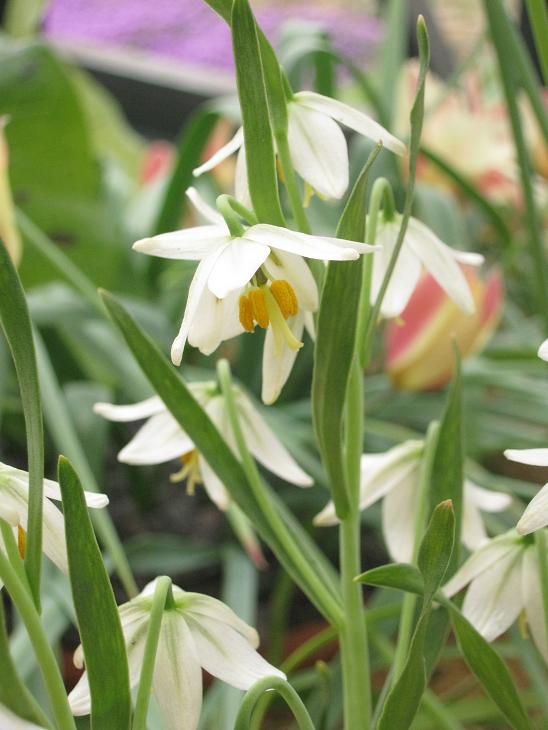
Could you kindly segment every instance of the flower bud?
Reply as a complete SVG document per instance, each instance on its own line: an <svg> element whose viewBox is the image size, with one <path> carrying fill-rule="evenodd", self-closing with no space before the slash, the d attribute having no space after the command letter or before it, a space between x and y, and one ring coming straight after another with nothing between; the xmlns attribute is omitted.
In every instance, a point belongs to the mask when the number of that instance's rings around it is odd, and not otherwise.
<svg viewBox="0 0 548 730"><path fill-rule="evenodd" d="M421 391L441 388L451 379L454 361L453 344L454 340L463 358L483 348L498 323L503 300L503 284L499 270L492 270L485 280L481 279L476 269L468 266L462 268L468 282L476 307L475 313L470 315L464 314L439 286L430 274L424 274L401 316L388 324L385 333L385 345L387 372L393 384L403 390Z"/></svg>

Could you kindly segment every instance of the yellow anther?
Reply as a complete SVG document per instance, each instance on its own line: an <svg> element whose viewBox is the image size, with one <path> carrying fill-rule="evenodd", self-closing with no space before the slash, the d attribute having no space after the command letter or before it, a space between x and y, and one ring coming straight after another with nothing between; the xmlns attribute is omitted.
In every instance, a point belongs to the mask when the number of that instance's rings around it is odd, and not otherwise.
<svg viewBox="0 0 548 730"><path fill-rule="evenodd" d="M192 449L181 456L180 460L183 466L178 472L170 475L170 482L175 483L186 480L187 484L186 492L190 495L194 494L196 485L202 481L199 465L198 453L196 449Z"/></svg>
<svg viewBox="0 0 548 730"><path fill-rule="evenodd" d="M281 183L285 185L285 179L282 166L279 159L277 157L276 160L276 166L278 177Z"/></svg>
<svg viewBox="0 0 548 730"><path fill-rule="evenodd" d="M279 307L283 317L286 319L291 316L295 316L298 311L298 301L293 288L286 280L275 280L271 285L271 291Z"/></svg>
<svg viewBox="0 0 548 730"><path fill-rule="evenodd" d="M251 302L253 313L253 317L257 324L264 329L268 327L270 320L265 301L265 295L263 289L253 289L248 295Z"/></svg>
<svg viewBox="0 0 548 730"><path fill-rule="evenodd" d="M23 528L18 524L18 549L21 559L23 560L25 559L26 543L26 534Z"/></svg>
<svg viewBox="0 0 548 730"><path fill-rule="evenodd" d="M254 332L254 325L253 310L251 302L247 295L241 295L239 301L239 319L245 331L250 332Z"/></svg>

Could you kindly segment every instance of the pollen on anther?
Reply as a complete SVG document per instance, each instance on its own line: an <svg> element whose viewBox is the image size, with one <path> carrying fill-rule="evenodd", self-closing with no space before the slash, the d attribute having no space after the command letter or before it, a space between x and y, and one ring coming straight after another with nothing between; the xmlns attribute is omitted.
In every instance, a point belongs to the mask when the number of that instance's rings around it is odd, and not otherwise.
<svg viewBox="0 0 548 730"><path fill-rule="evenodd" d="M292 286L285 280L275 280L271 285L271 291L279 307L284 319L297 314L298 310L298 301Z"/></svg>
<svg viewBox="0 0 548 730"><path fill-rule="evenodd" d="M19 555L23 561L25 559L26 547L26 535L24 529L18 524L17 533L17 539Z"/></svg>
<svg viewBox="0 0 548 730"><path fill-rule="evenodd" d="M248 295L251 303L254 319L261 328L266 329L268 326L270 321L266 305L263 291L260 289L254 289Z"/></svg>
<svg viewBox="0 0 548 730"><path fill-rule="evenodd" d="M250 299L247 295L241 295L239 301L239 319L245 331L249 332L253 332L254 328L253 309Z"/></svg>

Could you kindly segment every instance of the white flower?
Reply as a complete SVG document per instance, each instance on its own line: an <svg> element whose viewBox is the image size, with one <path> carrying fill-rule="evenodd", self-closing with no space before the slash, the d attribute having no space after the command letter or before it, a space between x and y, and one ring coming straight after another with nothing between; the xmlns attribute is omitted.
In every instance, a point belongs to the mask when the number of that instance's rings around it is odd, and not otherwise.
<svg viewBox="0 0 548 730"><path fill-rule="evenodd" d="M537 353L540 358L546 361L548 361L548 340L547 338L540 346Z"/></svg>
<svg viewBox="0 0 548 730"><path fill-rule="evenodd" d="M409 562L412 558L415 536L415 528L421 459L424 445L422 441L410 440L383 453L363 454L361 462L360 508L365 509L383 497L382 520L383 534L391 558L399 562ZM480 511L497 512L506 509L511 501L511 496L502 493L484 489L467 480L464 485L462 541L469 550L475 550L488 540ZM318 525L331 525L337 522L333 502L329 503L313 522Z"/></svg>
<svg viewBox="0 0 548 730"><path fill-rule="evenodd" d="M184 432L158 396L153 397L133 405L120 406L97 402L94 408L95 412L112 421L131 421L147 418L146 422L117 456L121 462L132 464L157 464L181 458L184 467L171 479L178 480L186 479L189 491L193 491L196 484L202 482L210 498L222 510L226 510L230 502L229 496L224 486L202 455L195 447L189 436ZM312 480L298 465L258 413L248 397L239 388L233 387L234 394L246 443L253 456L267 469L288 482L304 487L312 485ZM237 449L226 409L224 397L217 389L215 383L191 383L189 387L195 397L216 426L233 452L237 455Z"/></svg>
<svg viewBox="0 0 548 730"><path fill-rule="evenodd" d="M524 612L533 640L544 658L548 663L548 644L546 632L537 550L528 538L519 537L513 530L490 541L470 556L442 590L449 598L470 583L462 608L464 615L487 641L492 641L505 632L518 617Z"/></svg>
<svg viewBox="0 0 548 730"><path fill-rule="evenodd" d="M425 224L410 216L407 229L394 270L386 291L381 308L382 315L387 318L397 317L403 312L417 284L424 266L450 298L466 313L472 314L475 309L473 298L468 284L459 264L478 266L483 262L483 257L479 254L455 250L444 244ZM396 243L401 222L401 215L397 214L392 220L386 220L381 214L377 228L376 243L381 246L381 251L374 255L371 293L371 303L374 303L377 297Z"/></svg>
<svg viewBox="0 0 548 730"><path fill-rule="evenodd" d="M4 705L0 703L0 727L4 730L44 730L42 726L39 726L14 714L11 710Z"/></svg>
<svg viewBox="0 0 548 730"><path fill-rule="evenodd" d="M210 674L239 689L247 690L259 679L269 676L286 677L283 673L264 660L256 651L260 641L257 632L242 620L225 604L204 594L186 592L174 584L172 588L174 607L164 609L153 676L153 690L169 730L195 730L199 720L202 701L202 667ZM133 688L139 680L155 585L155 581L146 586L139 596L119 607L120 617L128 655L130 684ZM85 672L69 696L69 702L73 713L78 716L89 714L91 701L87 676ZM76 666L83 666L83 652L80 646L73 656Z"/></svg>
<svg viewBox="0 0 548 730"><path fill-rule="evenodd" d="M28 472L0 463L0 517L15 528L20 550L24 554L25 539L28 517L29 478ZM43 485L43 551L64 573L68 572L65 538L64 521L62 512L54 506L51 500L58 501L62 499L59 485L53 481L44 478ZM86 504L91 508L101 508L107 505L109 500L105 494L89 492L85 492ZM5 547L0 535L0 549Z"/></svg>
<svg viewBox="0 0 548 730"><path fill-rule="evenodd" d="M376 142L381 142L388 149L400 155L405 153L405 145L367 115L339 101L310 91L295 93L288 104L288 143L292 164L297 172L314 191L327 199L340 199L348 188L349 170L347 143L339 123ZM243 130L239 129L235 136L205 163L193 172L196 177L214 168L230 155L239 150L236 167L235 196L245 204L249 200Z"/></svg>

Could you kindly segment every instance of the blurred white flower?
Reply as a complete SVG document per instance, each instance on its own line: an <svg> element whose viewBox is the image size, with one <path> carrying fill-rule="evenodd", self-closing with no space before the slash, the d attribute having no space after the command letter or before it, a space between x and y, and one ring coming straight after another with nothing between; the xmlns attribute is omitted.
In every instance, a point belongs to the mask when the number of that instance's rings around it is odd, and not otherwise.
<svg viewBox="0 0 548 730"><path fill-rule="evenodd" d="M537 353L540 358L546 361L548 361L548 340L547 338L540 346Z"/></svg>
<svg viewBox="0 0 548 730"><path fill-rule="evenodd" d="M381 142L386 148L399 155L403 155L407 149L404 144L367 115L340 101L309 91L295 93L288 104L288 144L293 167L314 192L327 199L340 199L348 188L349 174L348 152L345 137L338 124L344 125L375 142ZM231 140L202 165L194 170L194 175L198 176L213 168L238 150L235 179L235 196L246 205L249 199L243 129L240 128Z"/></svg>
<svg viewBox="0 0 548 730"><path fill-rule="evenodd" d="M467 264L473 266L480 266L484 259L480 254L460 251L449 247L444 243L425 225L416 218L410 217L402 246L382 303L381 312L384 317L391 318L399 316L405 308L420 278L424 266L444 291L465 313L472 314L475 310L474 300L465 276L459 264ZM395 247L401 222L401 215L397 214L389 221L381 213L377 228L376 243L382 249L374 255L371 292L371 303L375 302Z"/></svg>
<svg viewBox="0 0 548 730"><path fill-rule="evenodd" d="M199 722L202 700L202 667L210 674L239 689L247 690L259 679L270 676L286 677L283 673L271 665L258 654L259 637L256 631L237 616L230 608L220 601L203 594L186 592L177 586L172 586L174 606L164 609L153 675L153 690L169 730L195 730ZM139 680L156 581L146 586L139 596L119 607L119 612L128 655L130 686L135 687ZM78 716L90 714L91 700L87 676L85 672L69 696L69 702L73 713ZM75 666L84 666L83 649L79 646L74 655Z"/></svg>
<svg viewBox="0 0 548 730"><path fill-rule="evenodd" d="M383 535L392 560L408 563L412 558L415 539L415 529L421 460L424 446L423 441L410 440L383 453L363 454L361 462L360 508L365 509L383 497L382 516ZM464 486L462 533L462 541L469 550L475 550L488 540L480 511L495 512L502 511L509 506L512 497L502 493L484 489L466 480ZM314 521L317 525L329 525L338 523L333 503L329 502L322 512L317 515Z"/></svg>
<svg viewBox="0 0 548 730"><path fill-rule="evenodd" d="M4 730L44 730L43 727L22 718L16 715L8 708L4 705L0 703L0 727Z"/></svg>
<svg viewBox="0 0 548 730"><path fill-rule="evenodd" d="M226 510L231 502L224 486L207 462L158 396L154 396L146 400L132 405L95 404L93 411L112 421L128 422L145 418L146 422L118 455L119 461L131 464L157 464L177 459L182 461L182 469L171 478L175 481L186 480L188 490L191 494L198 483L203 483L209 497L222 510ZM246 444L257 461L270 471L288 482L304 487L312 485L312 480L298 465L259 414L248 397L234 385L234 395ZM214 383L192 383L188 386L197 400L211 419L233 452L238 455L237 448L229 421L224 398Z"/></svg>
<svg viewBox="0 0 548 730"><path fill-rule="evenodd" d="M28 516L29 476L25 471L0 463L0 519L3 519L15 529L20 551L24 556ZM68 572L65 538L64 521L62 512L53 505L52 501L62 501L59 485L55 482L44 478L43 485L43 551L64 573ZM85 492L86 505L91 508L101 508L106 506L109 500L105 494L89 492ZM4 549L4 543L0 534L0 549Z"/></svg>
<svg viewBox="0 0 548 730"><path fill-rule="evenodd" d="M548 647L537 551L535 545L512 530L490 541L471 555L443 588L443 593L448 597L453 596L465 586L470 583L462 608L463 614L487 641L492 641L505 632L523 612L535 643L544 658L548 663Z"/></svg>

